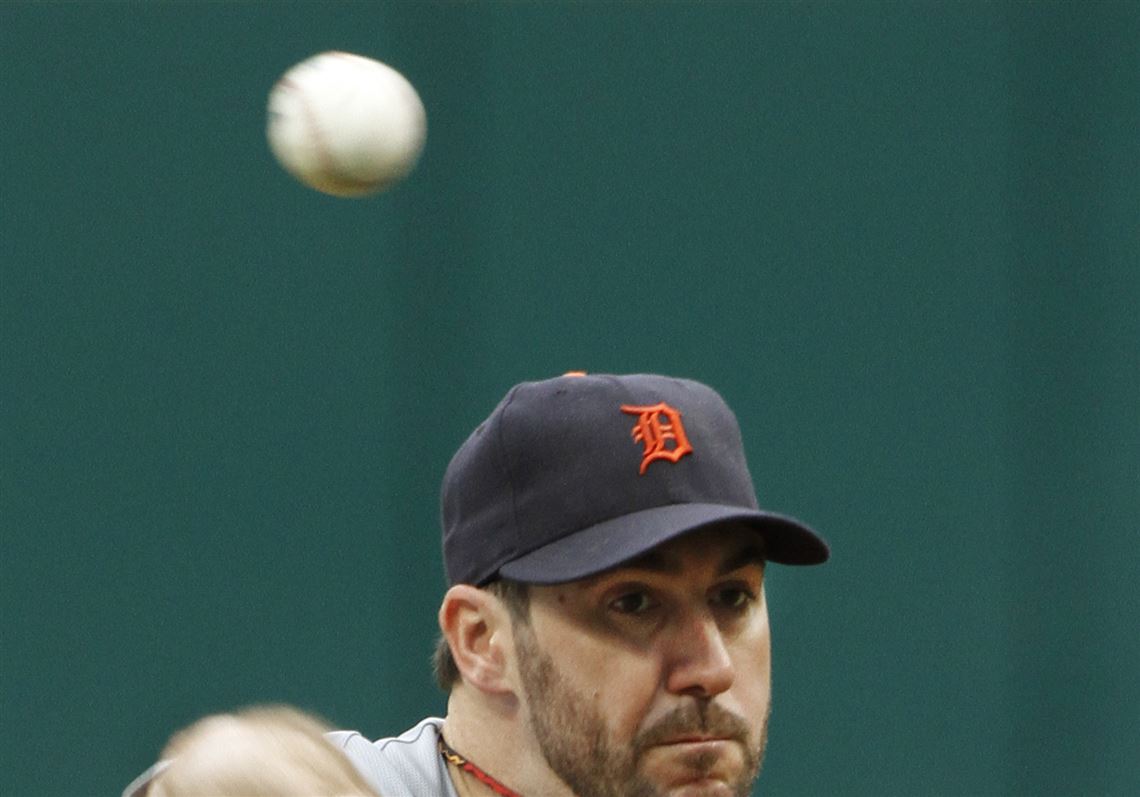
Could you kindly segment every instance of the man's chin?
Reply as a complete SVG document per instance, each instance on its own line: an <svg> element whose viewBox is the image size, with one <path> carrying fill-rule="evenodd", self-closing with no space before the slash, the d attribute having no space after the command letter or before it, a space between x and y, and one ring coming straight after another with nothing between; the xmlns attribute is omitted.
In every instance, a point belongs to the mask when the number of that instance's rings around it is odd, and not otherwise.
<svg viewBox="0 0 1140 797"><path fill-rule="evenodd" d="M663 792L663 797L738 797L739 791L732 786L722 781L710 780L700 780L670 788Z"/></svg>
<svg viewBox="0 0 1140 797"><path fill-rule="evenodd" d="M741 793L747 793L747 789L741 789L741 780L747 780L750 785L753 773L746 772L747 764L743 746L737 741L722 739L718 740L688 741L654 746L643 753L641 768L646 780L656 785L659 794L675 797L733 797Z"/></svg>

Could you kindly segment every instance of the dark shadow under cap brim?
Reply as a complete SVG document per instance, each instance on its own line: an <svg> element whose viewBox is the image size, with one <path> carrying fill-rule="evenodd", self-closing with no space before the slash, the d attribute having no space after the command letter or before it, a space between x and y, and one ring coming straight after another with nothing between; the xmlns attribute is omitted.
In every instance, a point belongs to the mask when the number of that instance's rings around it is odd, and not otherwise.
<svg viewBox="0 0 1140 797"><path fill-rule="evenodd" d="M793 518L773 513L732 506L687 503L652 508L611 519L571 534L503 565L498 572L501 577L526 583L551 584L567 582L590 576L617 566L679 536L715 525L739 525L742 529L759 533L764 540L765 559L787 565L811 565L826 562L830 554L829 546L816 532Z"/></svg>

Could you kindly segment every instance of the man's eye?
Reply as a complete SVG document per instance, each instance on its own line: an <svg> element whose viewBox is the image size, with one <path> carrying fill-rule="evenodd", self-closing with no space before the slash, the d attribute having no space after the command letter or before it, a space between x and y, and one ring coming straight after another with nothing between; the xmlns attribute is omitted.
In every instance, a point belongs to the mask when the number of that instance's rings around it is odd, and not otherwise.
<svg viewBox="0 0 1140 797"><path fill-rule="evenodd" d="M726 587L719 590L716 595L716 603L727 608L738 609L744 608L754 600L754 595L746 589L738 587Z"/></svg>
<svg viewBox="0 0 1140 797"><path fill-rule="evenodd" d="M654 604L652 600L648 594L644 592L633 592L621 596L610 603L610 607L616 611L623 614L640 614L652 608Z"/></svg>

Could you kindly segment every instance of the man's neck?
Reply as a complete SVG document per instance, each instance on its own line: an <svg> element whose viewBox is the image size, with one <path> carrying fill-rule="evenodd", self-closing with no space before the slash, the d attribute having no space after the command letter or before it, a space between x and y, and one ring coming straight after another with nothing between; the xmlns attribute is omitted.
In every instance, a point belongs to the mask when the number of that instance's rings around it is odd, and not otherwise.
<svg viewBox="0 0 1140 797"><path fill-rule="evenodd" d="M549 767L536 741L526 727L516 700L512 696L489 702L486 696L458 686L452 692L448 705L448 713L442 731L446 743L464 758L495 780L524 797L575 797L568 787ZM460 797L494 797L494 790L471 773L449 762L448 770Z"/></svg>
<svg viewBox="0 0 1140 797"><path fill-rule="evenodd" d="M485 785L479 782L471 775L463 771L457 764L449 762L448 771L451 781L455 788L458 797L488 797L489 793Z"/></svg>
<svg viewBox="0 0 1140 797"><path fill-rule="evenodd" d="M440 746L442 754L447 762L449 776L456 790L458 797L487 797L491 792L502 797L523 797L519 793L499 781L473 762L468 760L441 740Z"/></svg>

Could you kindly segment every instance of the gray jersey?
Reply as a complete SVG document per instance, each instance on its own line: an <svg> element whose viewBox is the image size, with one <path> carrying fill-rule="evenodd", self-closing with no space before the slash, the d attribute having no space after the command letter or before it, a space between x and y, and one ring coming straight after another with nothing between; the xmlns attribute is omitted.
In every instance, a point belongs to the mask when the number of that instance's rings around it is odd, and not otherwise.
<svg viewBox="0 0 1140 797"><path fill-rule="evenodd" d="M438 741L443 722L440 718L427 718L401 735L371 742L355 731L337 731L327 734L328 739L344 752L373 788L384 797L458 797L449 775L447 765L439 752Z"/></svg>

